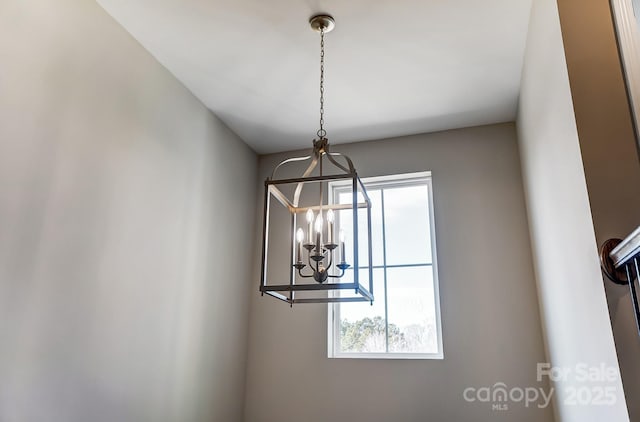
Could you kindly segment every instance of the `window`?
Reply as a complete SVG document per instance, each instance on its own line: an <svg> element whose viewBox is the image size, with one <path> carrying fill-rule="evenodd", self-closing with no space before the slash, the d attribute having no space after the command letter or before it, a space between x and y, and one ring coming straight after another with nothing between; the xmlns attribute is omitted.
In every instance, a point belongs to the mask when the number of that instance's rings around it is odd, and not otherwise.
<svg viewBox="0 0 640 422"><path fill-rule="evenodd" d="M443 359L435 243L431 176L429 172L362 179L372 203L372 229L374 297L374 303L342 303L329 305L329 357L342 358L394 358ZM339 203L349 203L351 193L344 185L331 184L332 201ZM368 266L360 269L368 272Z"/></svg>

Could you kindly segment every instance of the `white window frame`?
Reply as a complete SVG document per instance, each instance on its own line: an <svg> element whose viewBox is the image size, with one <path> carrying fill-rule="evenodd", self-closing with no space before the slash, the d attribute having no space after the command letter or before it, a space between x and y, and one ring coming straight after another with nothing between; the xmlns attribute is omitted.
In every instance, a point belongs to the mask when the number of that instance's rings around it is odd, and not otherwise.
<svg viewBox="0 0 640 422"><path fill-rule="evenodd" d="M365 178L361 179L366 188L374 188L382 187L387 188L396 186L401 187L416 185L426 185L428 192L428 206L430 226L431 256L431 265L433 273L434 303L436 318L437 342L438 351L434 353L412 353L390 352L345 353L338 350L340 330L340 303L334 303L328 304L328 325L327 329L328 345L328 358L371 359L444 359L442 332L439 283L437 262L434 209L432 182L432 176L430 171ZM330 200L334 201L338 192L346 184L338 182L329 183ZM381 293L374 291L374 299ZM385 310L385 318L387 317Z"/></svg>

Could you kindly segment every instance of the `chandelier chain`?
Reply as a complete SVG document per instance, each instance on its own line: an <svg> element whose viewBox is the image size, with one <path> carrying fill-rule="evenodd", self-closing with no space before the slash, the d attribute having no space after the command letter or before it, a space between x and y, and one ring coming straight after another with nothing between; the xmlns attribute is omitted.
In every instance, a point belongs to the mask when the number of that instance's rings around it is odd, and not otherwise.
<svg viewBox="0 0 640 422"><path fill-rule="evenodd" d="M320 111L319 130L317 131L317 135L321 141L323 139L326 137L326 131L324 128L324 58L325 54L324 47L324 41L325 29L323 26L320 31L321 37L320 48L321 46L320 59Z"/></svg>

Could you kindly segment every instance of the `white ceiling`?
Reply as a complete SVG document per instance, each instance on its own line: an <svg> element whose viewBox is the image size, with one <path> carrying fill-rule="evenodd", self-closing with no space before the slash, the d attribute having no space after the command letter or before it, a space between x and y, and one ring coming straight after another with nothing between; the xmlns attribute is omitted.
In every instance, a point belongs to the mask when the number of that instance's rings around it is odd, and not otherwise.
<svg viewBox="0 0 640 422"><path fill-rule="evenodd" d="M336 20L336 30L326 35L326 128L331 143L358 141L515 120L516 109L531 0L147 0L97 0L109 13L234 131L260 154L310 146L318 127L319 89L319 35L308 27L308 17L319 12L331 13Z"/></svg>

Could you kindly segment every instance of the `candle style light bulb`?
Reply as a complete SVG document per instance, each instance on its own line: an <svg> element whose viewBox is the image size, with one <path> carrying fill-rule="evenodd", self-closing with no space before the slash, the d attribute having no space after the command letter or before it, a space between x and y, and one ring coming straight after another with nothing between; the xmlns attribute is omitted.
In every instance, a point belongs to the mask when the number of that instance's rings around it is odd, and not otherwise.
<svg viewBox="0 0 640 422"><path fill-rule="evenodd" d="M344 243L345 239L345 234L343 229L340 229L339 234L339 239L341 243Z"/></svg>
<svg viewBox="0 0 640 422"><path fill-rule="evenodd" d="M334 213L332 209L331 209L327 211L327 221L331 223L335 222L334 221Z"/></svg>
<svg viewBox="0 0 640 422"><path fill-rule="evenodd" d="M312 223L314 219L314 214L312 210L310 209L309 209L306 214L306 218L308 223Z"/></svg>
<svg viewBox="0 0 640 422"><path fill-rule="evenodd" d="M322 231L323 223L321 214L319 214L316 219L315 224L315 229L317 233L321 233Z"/></svg>
<svg viewBox="0 0 640 422"><path fill-rule="evenodd" d="M327 220L328 224L327 235L327 243L332 245L333 241L333 232L334 214L333 210L329 209L327 213Z"/></svg>

